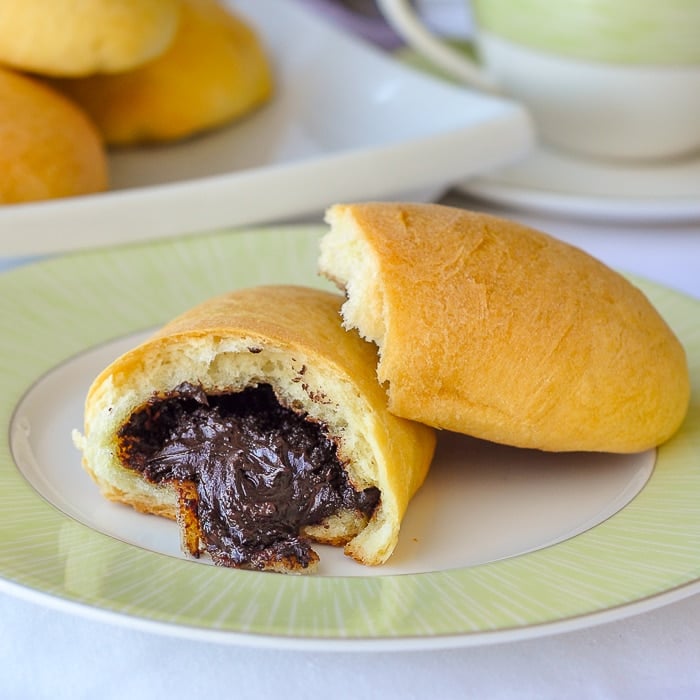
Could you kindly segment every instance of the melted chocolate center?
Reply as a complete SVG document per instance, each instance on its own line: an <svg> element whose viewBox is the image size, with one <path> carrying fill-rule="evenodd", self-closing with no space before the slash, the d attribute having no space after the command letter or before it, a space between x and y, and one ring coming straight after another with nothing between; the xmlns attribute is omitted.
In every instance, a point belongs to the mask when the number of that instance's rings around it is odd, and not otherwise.
<svg viewBox="0 0 700 700"><path fill-rule="evenodd" d="M379 492L375 487L359 492L353 489L337 456L335 444L324 434L321 426L279 405L270 386L264 385L233 394L208 395L200 387L184 384L166 396L155 396L131 416L119 433L119 455L124 465L139 472L151 482L194 482L197 493L196 515L205 549L218 565L263 568L273 562L288 559L305 567L315 558L308 541L299 532L306 525L314 525L343 509L357 511L369 519L379 500Z"/></svg>

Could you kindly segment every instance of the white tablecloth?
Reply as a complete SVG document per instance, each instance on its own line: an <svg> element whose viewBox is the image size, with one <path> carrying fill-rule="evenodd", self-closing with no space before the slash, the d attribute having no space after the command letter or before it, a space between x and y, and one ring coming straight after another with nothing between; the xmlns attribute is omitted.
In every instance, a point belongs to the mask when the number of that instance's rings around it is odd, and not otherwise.
<svg viewBox="0 0 700 700"><path fill-rule="evenodd" d="M179 640L89 621L0 595L0 697L10 700L29 698L123 700L166 698L287 698L380 699L525 698L536 700L574 698L648 700L700 698L700 596L620 622L556 636L494 646L427 652L345 653L314 653L253 649Z"/></svg>

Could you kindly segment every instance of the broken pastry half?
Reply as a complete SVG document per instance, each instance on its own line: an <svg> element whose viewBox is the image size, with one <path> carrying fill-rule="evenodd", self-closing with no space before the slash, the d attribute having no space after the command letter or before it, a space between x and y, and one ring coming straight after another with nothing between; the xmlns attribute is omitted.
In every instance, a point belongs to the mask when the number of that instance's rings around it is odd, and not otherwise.
<svg viewBox="0 0 700 700"><path fill-rule="evenodd" d="M378 379L387 386L390 410L397 415L434 426L513 446L555 451L637 452L662 444L678 429L687 411L690 393L689 368L682 344L644 294L625 278L581 250L544 233L505 219L441 205L376 202L333 206L326 215L331 228L321 241L320 271L345 291L347 299L342 308L345 327L356 329L379 348Z"/></svg>
<svg viewBox="0 0 700 700"><path fill-rule="evenodd" d="M342 296L305 287L273 286L240 290L207 301L168 323L150 339L117 359L96 378L86 398L84 434L73 434L85 466L106 497L146 512L179 520L184 550L195 556L206 551L217 565L284 572L313 572L319 559L310 542L345 546L345 553L365 565L384 563L397 544L401 520L412 497L427 474L436 443L433 429L392 415L387 410L385 392L376 379L376 350L353 332L345 332L338 319Z"/></svg>

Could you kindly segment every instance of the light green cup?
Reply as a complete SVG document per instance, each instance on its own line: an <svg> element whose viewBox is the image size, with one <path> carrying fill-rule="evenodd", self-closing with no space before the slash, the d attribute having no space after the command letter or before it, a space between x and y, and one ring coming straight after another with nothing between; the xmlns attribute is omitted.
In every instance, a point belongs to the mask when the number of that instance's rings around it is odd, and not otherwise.
<svg viewBox="0 0 700 700"><path fill-rule="evenodd" d="M620 64L650 66L691 66L700 64L700 3L696 0L472 0L471 6L479 26L483 29L514 43L547 53L576 59Z"/></svg>
<svg viewBox="0 0 700 700"><path fill-rule="evenodd" d="M530 110L544 142L585 156L606 159L649 160L666 159L700 153L700 0L473 0L468 4L475 21L475 42L479 58L478 63L452 48L427 28L409 0L376 0L385 17L416 51L458 80L474 88L503 94L521 102Z"/></svg>

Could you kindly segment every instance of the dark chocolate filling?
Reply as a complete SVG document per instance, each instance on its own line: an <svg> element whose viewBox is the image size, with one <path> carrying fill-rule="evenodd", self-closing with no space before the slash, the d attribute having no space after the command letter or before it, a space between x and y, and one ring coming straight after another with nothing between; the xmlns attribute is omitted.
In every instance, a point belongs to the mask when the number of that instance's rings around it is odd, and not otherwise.
<svg viewBox="0 0 700 700"><path fill-rule="evenodd" d="M191 384L183 384L167 395L155 395L140 409L135 411L119 432L119 456L124 465L139 472L151 482L194 482L197 493L196 515L203 544L215 563L226 566L266 568L273 562L288 560L305 567L315 558L308 540L299 533L303 527L320 523L327 517L345 509L356 511L369 518L379 502L379 489L369 488L358 492L351 485L337 455L335 444L324 434L322 426L280 405L270 387L263 385L233 394L212 395Z"/></svg>

